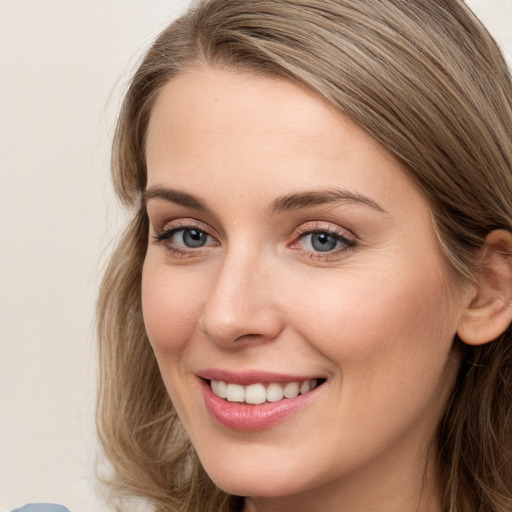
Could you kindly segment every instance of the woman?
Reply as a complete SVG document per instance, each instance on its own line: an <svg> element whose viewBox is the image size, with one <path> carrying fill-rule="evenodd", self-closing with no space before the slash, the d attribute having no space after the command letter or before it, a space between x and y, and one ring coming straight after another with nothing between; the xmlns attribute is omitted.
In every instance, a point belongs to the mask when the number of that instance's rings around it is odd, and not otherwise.
<svg viewBox="0 0 512 512"><path fill-rule="evenodd" d="M99 433L118 489L147 499L156 510L333 511L504 511L512 509L511 405L512 191L512 87L506 66L494 41L461 1L333 0L214 0L200 4L161 33L134 75L121 112L114 143L113 174L117 194L134 214L106 272L98 305L101 373L98 414Z"/></svg>

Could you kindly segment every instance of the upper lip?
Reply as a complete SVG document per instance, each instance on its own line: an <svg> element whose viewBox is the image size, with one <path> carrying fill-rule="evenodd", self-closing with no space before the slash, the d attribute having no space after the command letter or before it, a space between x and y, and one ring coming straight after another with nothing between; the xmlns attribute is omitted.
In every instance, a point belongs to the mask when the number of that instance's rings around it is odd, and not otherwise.
<svg viewBox="0 0 512 512"><path fill-rule="evenodd" d="M248 385L258 383L274 383L301 382L309 380L322 378L321 376L315 375L294 375L255 370L239 371L234 371L226 369L214 368L197 371L196 375L200 378L208 380L212 380L221 381L243 385Z"/></svg>

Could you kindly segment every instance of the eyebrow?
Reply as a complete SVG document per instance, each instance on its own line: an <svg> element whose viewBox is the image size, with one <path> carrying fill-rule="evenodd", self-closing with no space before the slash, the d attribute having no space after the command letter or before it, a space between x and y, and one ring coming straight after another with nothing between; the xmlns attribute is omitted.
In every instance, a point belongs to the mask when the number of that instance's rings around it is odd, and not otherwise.
<svg viewBox="0 0 512 512"><path fill-rule="evenodd" d="M269 209L271 214L289 210L295 210L316 205L326 204L340 202L346 202L364 205L382 213L387 213L378 203L366 196L342 189L331 188L324 190L300 192L279 197L272 202Z"/></svg>
<svg viewBox="0 0 512 512"><path fill-rule="evenodd" d="M182 191L159 187L161 186L152 186L145 191L143 195L143 201L145 205L150 199L159 199L200 210L205 211L208 209L204 202L190 194Z"/></svg>
<svg viewBox="0 0 512 512"><path fill-rule="evenodd" d="M269 211L271 215L280 212L292 210L296 210L312 206L340 202L346 202L360 204L364 205L382 213L387 213L378 203L366 196L346 190L331 188L332 189L300 192L295 193L278 197L270 204ZM145 191L143 195L143 200L145 205L150 199L159 199L203 211L210 211L203 201L191 194L178 190L165 188L158 186L152 186Z"/></svg>

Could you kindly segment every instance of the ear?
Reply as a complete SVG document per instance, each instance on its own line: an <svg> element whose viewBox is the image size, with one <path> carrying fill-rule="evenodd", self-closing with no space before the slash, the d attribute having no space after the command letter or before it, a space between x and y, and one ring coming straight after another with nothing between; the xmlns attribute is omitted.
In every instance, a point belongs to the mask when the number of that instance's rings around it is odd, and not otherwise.
<svg viewBox="0 0 512 512"><path fill-rule="evenodd" d="M460 339L465 343L471 345L481 345L494 340L504 332L512 321L512 233L504 230L495 230L488 234L482 251L476 285L470 301L460 320L457 333Z"/></svg>

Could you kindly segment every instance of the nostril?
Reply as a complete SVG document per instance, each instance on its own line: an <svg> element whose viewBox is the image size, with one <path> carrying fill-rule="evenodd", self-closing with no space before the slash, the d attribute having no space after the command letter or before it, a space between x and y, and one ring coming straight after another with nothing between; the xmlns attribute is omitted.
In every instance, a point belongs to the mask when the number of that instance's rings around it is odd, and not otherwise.
<svg viewBox="0 0 512 512"><path fill-rule="evenodd" d="M244 334L240 336L234 340L235 342L252 341L257 341L261 340L265 338L263 334L247 333L249 334Z"/></svg>

